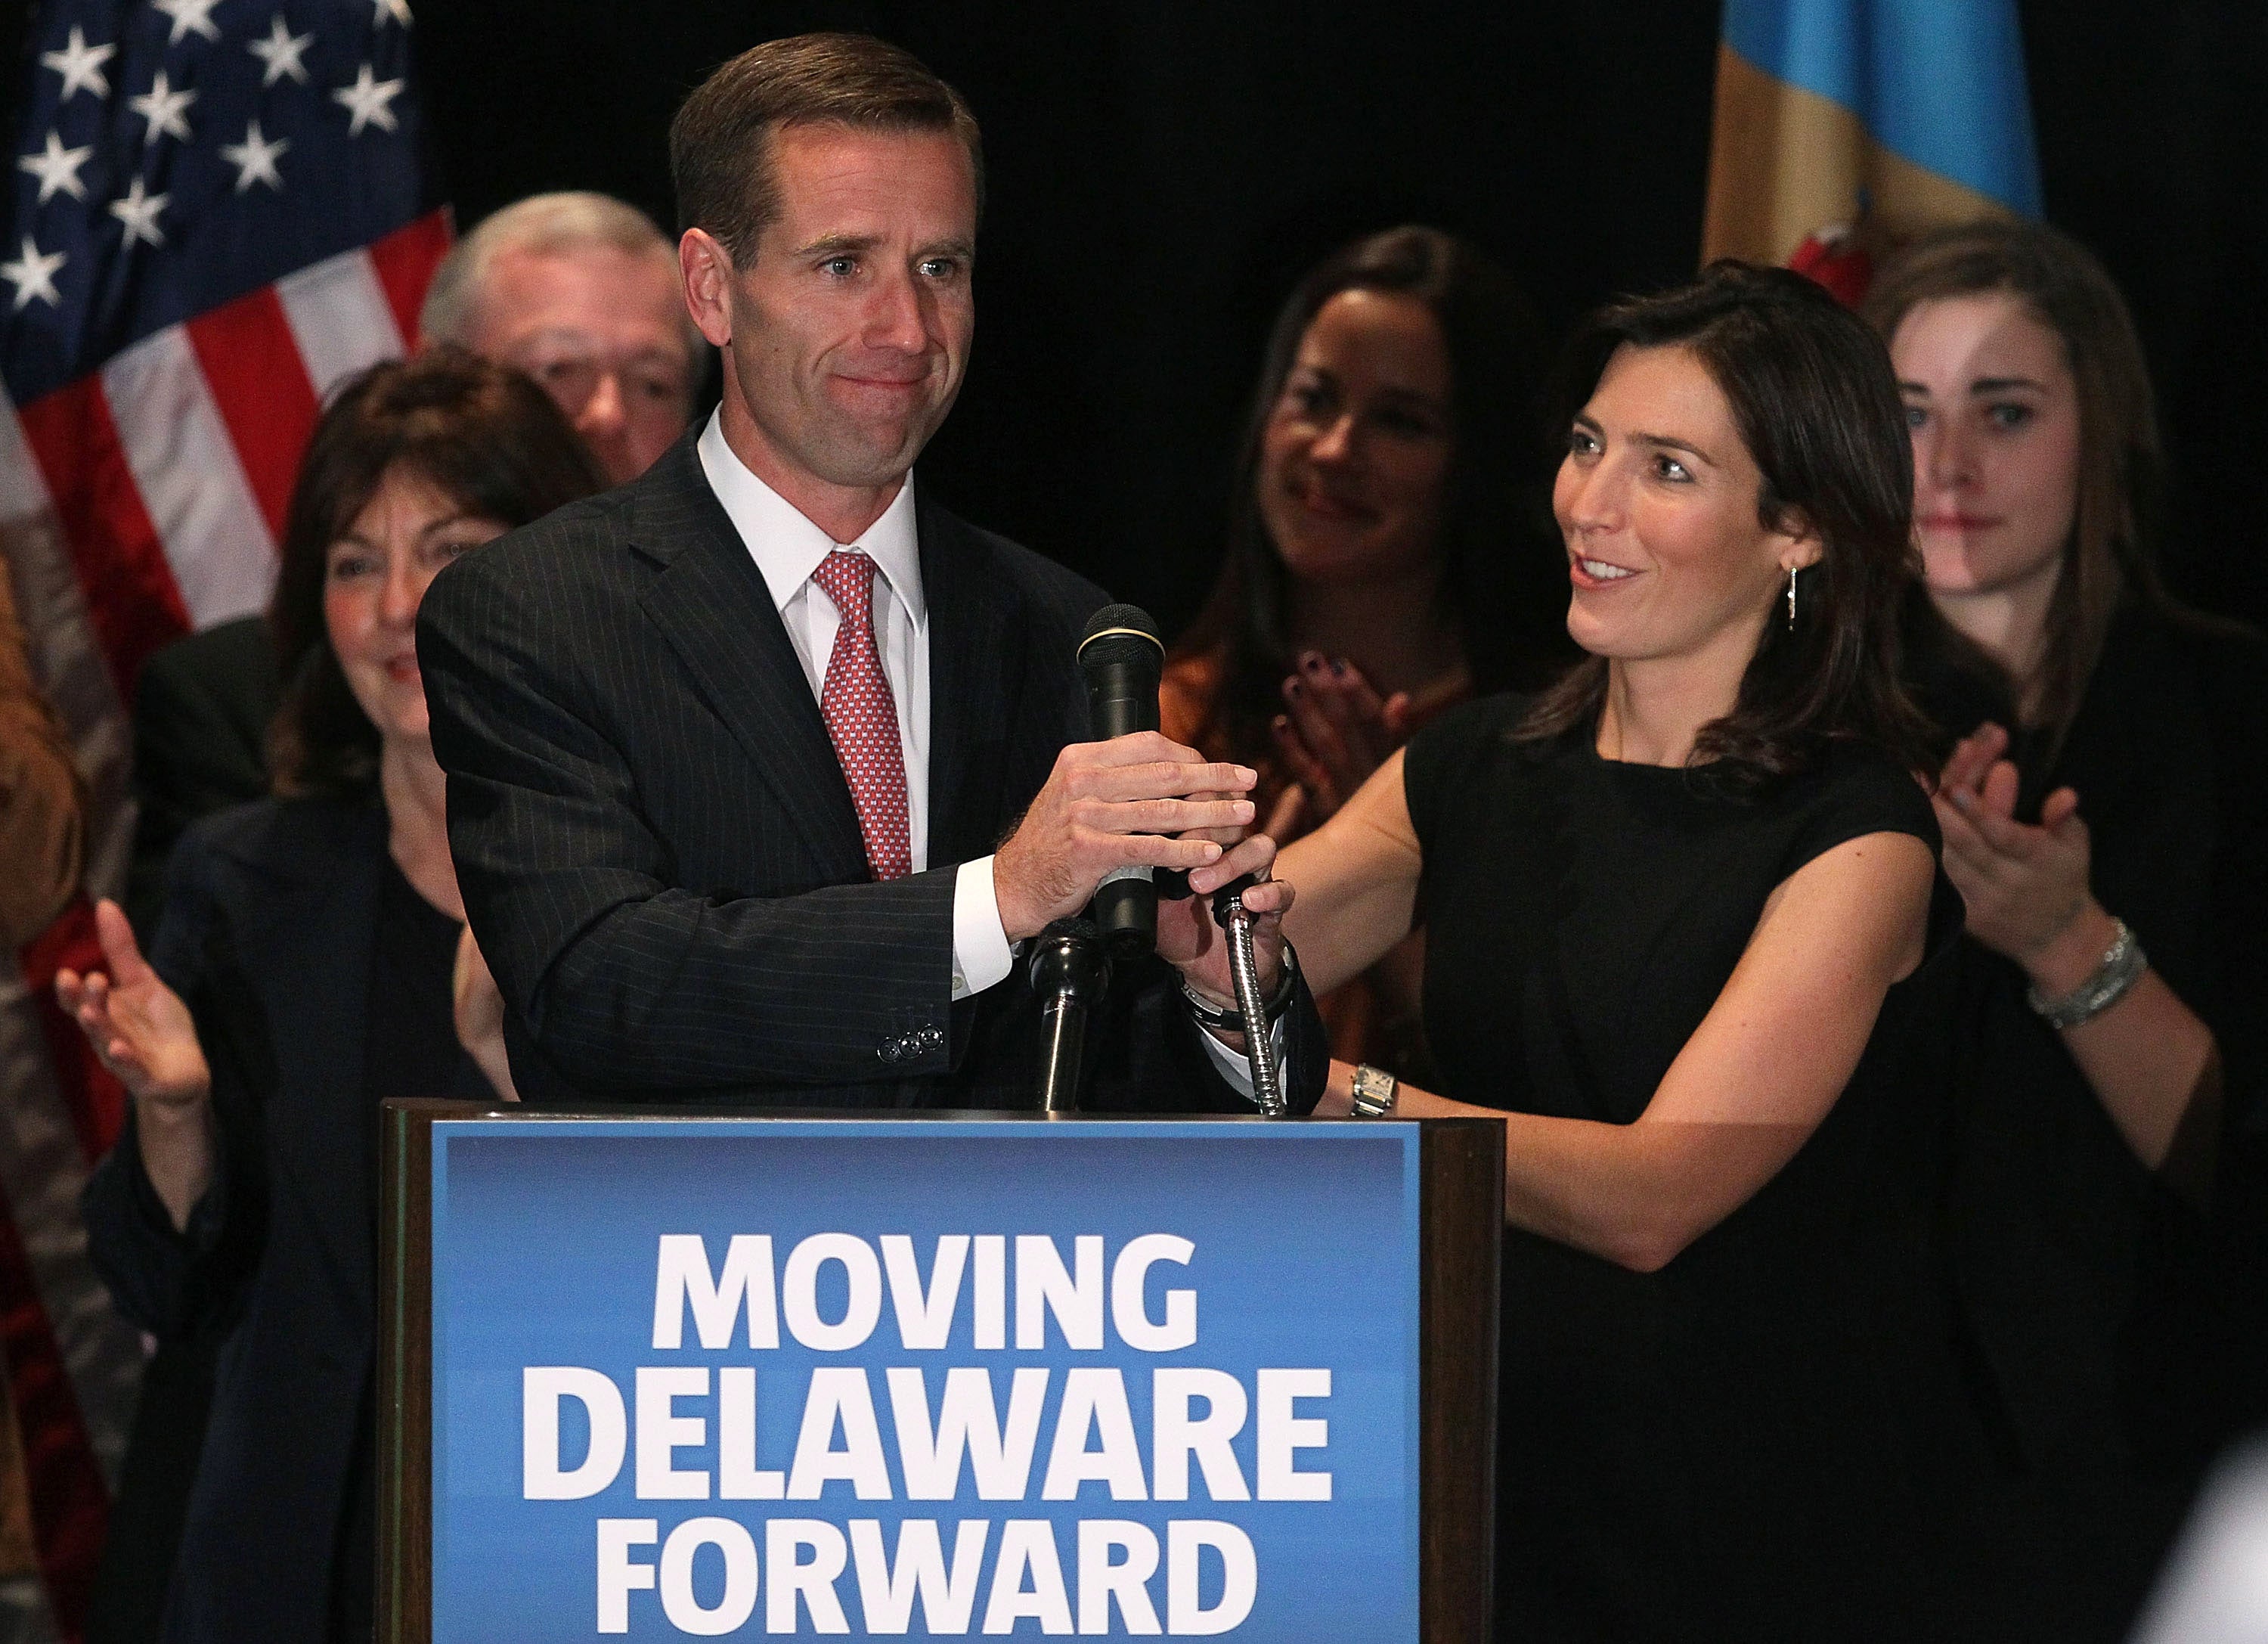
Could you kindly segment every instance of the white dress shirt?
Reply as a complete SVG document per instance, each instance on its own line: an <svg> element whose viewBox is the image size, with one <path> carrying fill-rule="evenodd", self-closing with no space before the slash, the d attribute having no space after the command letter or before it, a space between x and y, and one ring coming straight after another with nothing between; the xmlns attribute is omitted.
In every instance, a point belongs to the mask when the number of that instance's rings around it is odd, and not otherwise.
<svg viewBox="0 0 2268 1644"><path fill-rule="evenodd" d="M720 411L712 415L696 447L705 476L766 583L816 700L821 694L840 621L840 610L812 574L838 547L863 552L874 561L877 571L871 606L877 649L896 708L905 767L910 863L916 874L926 869L931 713L930 637L915 523L914 480L909 473L894 501L854 544L841 544L746 468L723 436ZM957 1000L994 986L1011 974L1014 958L998 910L991 855L959 866L955 885L952 997ZM1253 1092L1246 1060L1200 1029L1198 1036L1224 1077L1248 1099ZM1283 1040L1280 1022L1270 1036L1280 1054Z"/></svg>
<svg viewBox="0 0 2268 1644"><path fill-rule="evenodd" d="M838 547L864 552L877 569L871 607L877 651L895 702L905 766L910 862L916 874L927 868L930 727L930 638L915 524L914 481L909 474L891 505L854 544L841 544L748 470L724 438L720 414L713 414L696 446L705 476L762 576L816 700L821 697L841 618L835 601L812 578L818 566ZM1013 958L1000 919L990 855L959 866L955 887L953 996L955 999L986 990L1009 976Z"/></svg>

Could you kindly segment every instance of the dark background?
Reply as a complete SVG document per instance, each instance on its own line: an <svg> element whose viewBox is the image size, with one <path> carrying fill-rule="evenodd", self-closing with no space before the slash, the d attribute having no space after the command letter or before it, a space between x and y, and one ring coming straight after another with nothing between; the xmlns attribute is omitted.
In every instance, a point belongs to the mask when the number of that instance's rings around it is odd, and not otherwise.
<svg viewBox="0 0 2268 1644"><path fill-rule="evenodd" d="M1232 452L1269 317L1304 266L1354 233L1416 218L1468 235L1510 267L1557 329L1610 293L1673 281L1694 269L1699 245L1717 33L1715 5L1624 1L1612 6L1300 4L939 4L670 0L412 0L436 193L456 202L460 225L527 192L574 186L615 192L671 222L664 132L679 98L716 63L764 37L815 27L864 28L909 47L968 97L984 128L990 192L981 254L979 342L961 403L921 466L924 481L960 511L1073 565L1174 627L1192 611L1216 565ZM2167 562L2176 588L2201 602L2268 622L2268 542L2256 497L2268 483L2268 332L2257 298L2268 269L2268 10L2255 0L2172 0L2113 9L2039 0L2021 6L2049 217L2102 254L2132 299L2157 383L2175 479ZM24 0L0 0L0 39L23 39Z"/></svg>

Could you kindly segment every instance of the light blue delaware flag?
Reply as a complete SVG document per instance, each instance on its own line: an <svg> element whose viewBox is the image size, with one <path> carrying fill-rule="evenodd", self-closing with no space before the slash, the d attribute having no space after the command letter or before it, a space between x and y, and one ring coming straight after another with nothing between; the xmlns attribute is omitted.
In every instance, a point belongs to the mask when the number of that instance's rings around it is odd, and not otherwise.
<svg viewBox="0 0 2268 1644"><path fill-rule="evenodd" d="M1994 213L2039 216L2043 203L2014 0L1725 0L1705 236L1705 259L1727 255L1806 268L1834 288L1864 283L1865 253L1936 225Z"/></svg>

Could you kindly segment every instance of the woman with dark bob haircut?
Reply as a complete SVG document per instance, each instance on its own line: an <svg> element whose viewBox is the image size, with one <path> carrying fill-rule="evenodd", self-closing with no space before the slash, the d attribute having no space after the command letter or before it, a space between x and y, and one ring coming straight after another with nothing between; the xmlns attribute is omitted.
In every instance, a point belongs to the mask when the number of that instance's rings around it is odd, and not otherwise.
<svg viewBox="0 0 2268 1644"><path fill-rule="evenodd" d="M1497 1576L1501 1636L1518 1639L1941 1638L1957 1633L1967 1506L1984 1444L1964 1390L1955 1312L1934 1250L1947 1099L1939 1068L1958 902L1937 866L1938 829L1918 771L1925 727L1900 689L1896 617L1910 571L1911 455L1886 352L1864 324L1800 276L1722 262L1693 284L1600 313L1573 345L1555 505L1572 593L1565 624L1590 659L1542 696L1483 698L1421 730L1322 829L1283 852L1279 871L1298 890L1285 925L1319 991L1357 973L1419 920L1429 933L1425 1016L1442 1095L1336 1065L1322 1113L1493 1116L1506 1124Z"/></svg>
<svg viewBox="0 0 2268 1644"><path fill-rule="evenodd" d="M464 919L445 835L443 775L432 755L414 643L414 617L427 585L452 558L598 488L589 457L549 400L528 380L458 350L373 367L346 384L317 424L288 511L272 623L288 693L271 736L278 796L205 819L187 833L170 861L165 908L146 961L115 903L97 908L107 973L58 975L57 996L133 1098L120 1143L91 1179L84 1201L92 1257L125 1315L162 1339L225 1330L208 1430L167 1602L170 1640L370 1640L373 1626L377 1105L387 1096L496 1097L453 1031L451 983Z"/></svg>
<svg viewBox="0 0 2268 1644"><path fill-rule="evenodd" d="M1285 843L1329 816L1410 732L1476 694L1544 685L1577 656L1558 618L1565 579L1543 504L1548 473L1537 460L1543 371L1537 324L1524 296L1501 268L1467 243L1432 227L1402 226L1344 246L1310 270L1285 301L1272 328L1237 466L1226 556L1212 593L1169 661L1160 694L1164 732L1215 759L1245 763L1261 773L1254 800L1269 837ZM1336 1054L1415 1072L1422 938L1416 937L1322 1005Z"/></svg>
<svg viewBox="0 0 2268 1644"><path fill-rule="evenodd" d="M1936 800L1948 873L1967 902L1960 1040L1966 1056L1953 1215L1959 1268L2007 1418L2014 1465L1996 1515L2032 1592L2031 1637L2110 1640L2125 1635L2212 1452L2268 1417L2268 1218L2262 1214L2268 1072L2268 644L2254 630L2183 608L2162 587L2157 570L2165 467L2143 355L2124 299L2098 260L2067 236L2041 224L1988 220L1933 232L1884 262L1865 307L1892 352L1913 445L1922 571L1908 671L1956 746Z"/></svg>

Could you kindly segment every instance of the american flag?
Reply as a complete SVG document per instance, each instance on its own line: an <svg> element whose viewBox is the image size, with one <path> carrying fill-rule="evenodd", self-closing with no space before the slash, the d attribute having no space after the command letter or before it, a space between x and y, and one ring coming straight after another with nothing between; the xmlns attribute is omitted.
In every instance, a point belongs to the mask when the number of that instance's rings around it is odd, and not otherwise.
<svg viewBox="0 0 2268 1644"><path fill-rule="evenodd" d="M263 608L295 468L323 397L343 376L412 344L423 292L450 236L446 216L422 197L408 0L55 0L36 8L0 258L0 535L42 687L70 732L91 793L89 894L122 885L131 828L125 707L143 660L169 639ZM0 1355L24 1441L25 1478L45 1611L31 1637L77 1636L138 1374L139 1345L109 1311L87 1263L75 1203L88 1168L115 1136L122 1098L46 1000L54 969L92 956L92 923L82 903L21 955L20 975L0 978Z"/></svg>

